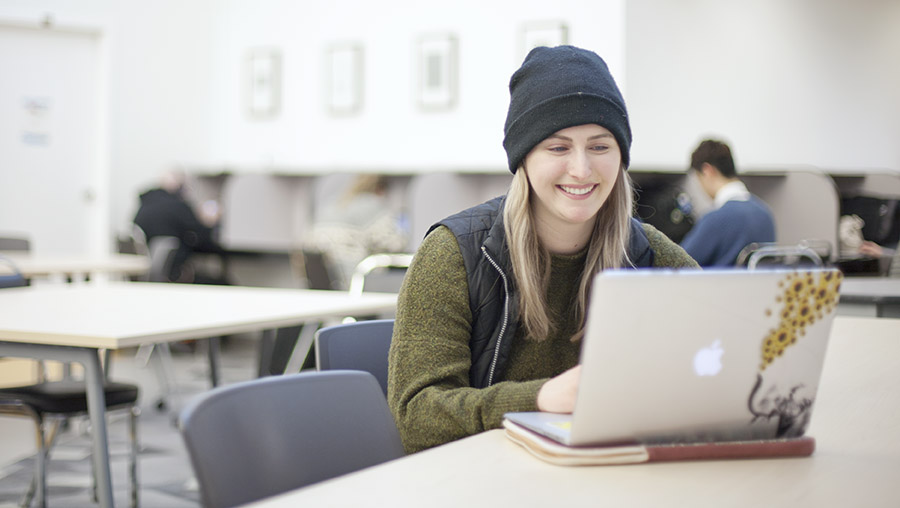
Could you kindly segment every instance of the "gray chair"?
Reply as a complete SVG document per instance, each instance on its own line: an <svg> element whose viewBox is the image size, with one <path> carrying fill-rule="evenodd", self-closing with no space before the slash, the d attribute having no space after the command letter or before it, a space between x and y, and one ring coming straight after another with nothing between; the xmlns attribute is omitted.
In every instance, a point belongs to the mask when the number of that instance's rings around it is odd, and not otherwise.
<svg viewBox="0 0 900 508"><path fill-rule="evenodd" d="M182 242L175 236L158 236L147 241L145 233L139 226L133 225L132 236L139 252L146 252L150 259L151 263L147 278L148 282L180 282L173 279L173 264ZM179 389L175 380L175 373L170 344L164 343L142 345L138 351L138 357L143 359L145 366L153 357L159 361L155 364L157 377L161 387L161 396L156 402L157 409L164 410L168 404L168 400L178 395ZM219 383L218 360L220 344L220 337L212 337L205 340L210 358L210 374L211 386L216 387ZM193 279L193 270L188 263L182 266L182 273L179 278ZM158 354L153 356L155 350Z"/></svg>
<svg viewBox="0 0 900 508"><path fill-rule="evenodd" d="M0 288L7 287L12 287L25 286L29 284L29 280L23 276L21 272L13 261L1 255L5 252L26 253L31 251L30 239L23 237L0 237L0 257L2 257L1 263L7 266L12 273L0 275Z"/></svg>
<svg viewBox="0 0 900 508"><path fill-rule="evenodd" d="M315 340L316 364L317 370L322 371L339 369L344 370L359 370L371 373L378 381L385 396L387 391L388 353L392 336L394 319L382 319L347 323L318 329Z"/></svg>
<svg viewBox="0 0 900 508"><path fill-rule="evenodd" d="M0 237L0 251L6 251L27 252L31 250L30 241L28 238L22 237Z"/></svg>
<svg viewBox="0 0 900 508"><path fill-rule="evenodd" d="M403 456L403 450L399 435L385 400L372 374L353 371L327 371L267 377L217 388L193 399L181 414L181 430L199 486L203 504L206 508L225 508L247 503L388 461Z"/></svg>
<svg viewBox="0 0 900 508"><path fill-rule="evenodd" d="M148 275L149 282L175 282L172 278L172 267L176 253L180 247L180 241L177 237L171 236L162 236L153 238L149 241L148 248L151 264Z"/></svg>

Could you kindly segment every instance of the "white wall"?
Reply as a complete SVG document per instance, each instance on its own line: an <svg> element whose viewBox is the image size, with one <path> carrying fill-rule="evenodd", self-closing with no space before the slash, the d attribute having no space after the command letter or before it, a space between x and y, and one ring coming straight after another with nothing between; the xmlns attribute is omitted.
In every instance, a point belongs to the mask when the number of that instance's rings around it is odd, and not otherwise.
<svg viewBox="0 0 900 508"><path fill-rule="evenodd" d="M626 27L627 100L635 138L632 157L635 165L687 167L691 151L703 137L712 135L731 141L739 166L815 165L825 169L856 170L864 168L900 168L900 2L889 0L757 0L752 2L735 0L634 0L627 2Z"/></svg>
<svg viewBox="0 0 900 508"><path fill-rule="evenodd" d="M614 73L622 74L624 42L622 0L515 1L460 0L452 2L410 0L297 2L289 0L239 1L220 2L214 46L213 152L215 160L252 167L310 170L359 169L394 171L475 170L503 169L505 158L501 143L508 98L508 80L523 58L518 36L524 22L561 19L569 25L570 42L594 49L606 58ZM421 111L415 100L416 39L421 35L451 33L459 40L459 85L457 106L447 111ZM245 111L243 63L250 48L280 47L283 60L283 107L277 118L260 120L248 118ZM363 106L358 115L337 117L328 112L325 91L326 49L336 43L359 43L364 53Z"/></svg>
<svg viewBox="0 0 900 508"><path fill-rule="evenodd" d="M525 21L562 20L569 24L571 42L595 50L606 58L626 97L634 129L633 165L683 167L694 143L708 133L733 141L739 165L810 164L843 171L876 166L900 170L900 78L900 2L885 0L757 0L629 0L506 1L360 0L188 0L0 0L0 16L39 20L48 12L60 23L78 21L99 26L108 36L106 125L109 142L109 217L113 230L125 230L137 206L137 192L152 184L157 174L177 160L216 171L222 169L439 171L444 170L505 171L501 144L509 75L519 64L518 32ZM419 111L413 97L414 41L421 34L453 32L460 41L459 102L453 110L439 112ZM332 117L325 110L323 68L328 44L357 41L365 50L365 104L358 116ZM282 51L284 70L282 112L272 120L255 120L246 116L242 94L243 62L250 48L275 46Z"/></svg>
<svg viewBox="0 0 900 508"><path fill-rule="evenodd" d="M202 160L210 157L209 147L211 114L211 31L216 2L212 0L192 0L188 2L169 0L146 2L134 0L0 0L0 19L37 24L48 14L56 24L98 29L104 40L103 66L105 99L100 112L107 142L103 147L104 169L109 185L98 189L97 201L103 203L112 230L103 235L111 248L113 231L126 231L136 209L138 191L152 185L163 170L179 160ZM53 212L48 212L43 219L45 228L54 229ZM7 168L0 168L0 179L5 183L9 173ZM45 184L54 185L52 176Z"/></svg>

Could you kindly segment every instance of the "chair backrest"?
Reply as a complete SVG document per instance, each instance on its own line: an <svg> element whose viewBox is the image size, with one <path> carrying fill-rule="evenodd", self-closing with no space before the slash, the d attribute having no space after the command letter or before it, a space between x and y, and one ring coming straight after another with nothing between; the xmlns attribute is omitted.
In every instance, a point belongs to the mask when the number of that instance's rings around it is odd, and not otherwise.
<svg viewBox="0 0 900 508"><path fill-rule="evenodd" d="M364 290L388 292L397 292L414 255L405 253L381 253L368 256L357 265L351 278L348 290L350 294L361 294ZM373 284L372 279L376 278L381 279Z"/></svg>
<svg viewBox="0 0 900 508"><path fill-rule="evenodd" d="M745 266L750 269L754 269L761 265L794 267L805 266L823 266L825 260L831 259L831 247L828 242L817 240L804 240L797 244L757 243L750 243L741 250L736 260L736 266Z"/></svg>
<svg viewBox="0 0 900 508"><path fill-rule="evenodd" d="M28 238L22 237L0 237L0 251L6 251L27 252L31 250L30 241Z"/></svg>
<svg viewBox="0 0 900 508"><path fill-rule="evenodd" d="M387 394L388 355L394 324L394 319L382 319L340 324L323 328L317 331L315 340L316 366L319 371L340 369L349 370L359 370L371 373L377 380L381 387L383 394Z"/></svg>
<svg viewBox="0 0 900 508"><path fill-rule="evenodd" d="M794 267L807 265L822 266L823 262L819 255L812 249L803 245L789 246L783 246L771 245L758 248L750 254L747 265L750 270L756 269L758 265L763 264Z"/></svg>
<svg viewBox="0 0 900 508"><path fill-rule="evenodd" d="M148 247L151 265L148 274L148 280L151 282L167 282L171 281L171 274L172 266L176 253L180 246L180 241L177 237L171 236L160 236L150 239Z"/></svg>
<svg viewBox="0 0 900 508"><path fill-rule="evenodd" d="M180 419L181 431L199 484L204 506L211 508L224 508L243 504L388 461L403 456L402 443L387 404L371 374L353 371L329 371L267 377L221 387L200 395L182 411Z"/></svg>
<svg viewBox="0 0 900 508"><path fill-rule="evenodd" d="M297 260L302 261L302 271L307 281L307 287L310 289L319 289L328 290L335 289L335 283L331 271L331 263L327 255L322 251L309 248L305 248L295 254Z"/></svg>
<svg viewBox="0 0 900 508"><path fill-rule="evenodd" d="M16 264L8 258L0 254L0 265L5 266L6 269L0 270L0 289L4 288L19 287L26 286L28 283L26 279Z"/></svg>

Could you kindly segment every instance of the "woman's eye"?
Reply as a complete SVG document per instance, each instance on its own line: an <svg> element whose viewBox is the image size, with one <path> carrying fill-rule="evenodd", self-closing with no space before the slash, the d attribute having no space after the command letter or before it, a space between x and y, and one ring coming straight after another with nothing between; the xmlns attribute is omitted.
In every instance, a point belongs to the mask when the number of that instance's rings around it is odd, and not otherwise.
<svg viewBox="0 0 900 508"><path fill-rule="evenodd" d="M608 145L596 145L591 148L594 151L600 152L605 151L609 148Z"/></svg>
<svg viewBox="0 0 900 508"><path fill-rule="evenodd" d="M548 148L548 149L553 152L563 152L567 150L567 148L563 146L552 146Z"/></svg>

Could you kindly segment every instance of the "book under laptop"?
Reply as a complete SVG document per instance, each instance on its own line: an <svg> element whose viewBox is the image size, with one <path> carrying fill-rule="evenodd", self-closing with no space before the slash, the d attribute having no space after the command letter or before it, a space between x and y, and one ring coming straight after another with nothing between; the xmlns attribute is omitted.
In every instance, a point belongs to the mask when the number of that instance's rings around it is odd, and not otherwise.
<svg viewBox="0 0 900 508"><path fill-rule="evenodd" d="M593 285L581 357L582 370L574 412L570 415L538 412L507 413L507 430L521 426L566 446L647 445L774 440L803 436L811 418L842 276L837 269L817 268L797 270L629 270L607 271L597 275Z"/></svg>

